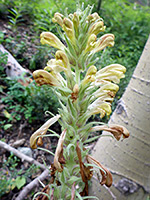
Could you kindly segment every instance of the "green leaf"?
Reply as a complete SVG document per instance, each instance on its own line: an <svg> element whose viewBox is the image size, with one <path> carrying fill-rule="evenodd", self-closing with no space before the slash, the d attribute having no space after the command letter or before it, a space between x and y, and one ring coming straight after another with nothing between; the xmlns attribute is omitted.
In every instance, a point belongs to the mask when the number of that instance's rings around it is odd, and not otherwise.
<svg viewBox="0 0 150 200"><path fill-rule="evenodd" d="M6 130L10 128L11 126L12 128L12 124L8 124L4 125L4 130Z"/></svg>
<svg viewBox="0 0 150 200"><path fill-rule="evenodd" d="M15 181L16 187L19 189L25 185L26 181L25 177L23 175L22 177L18 176Z"/></svg>
<svg viewBox="0 0 150 200"><path fill-rule="evenodd" d="M74 182L80 181L82 179L80 177L72 176L68 181L68 182L71 186Z"/></svg>

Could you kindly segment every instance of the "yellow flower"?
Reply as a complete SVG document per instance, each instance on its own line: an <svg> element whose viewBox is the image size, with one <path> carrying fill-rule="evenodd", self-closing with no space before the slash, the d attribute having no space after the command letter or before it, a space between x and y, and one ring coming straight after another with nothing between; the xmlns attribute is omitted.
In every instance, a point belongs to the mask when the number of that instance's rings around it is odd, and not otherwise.
<svg viewBox="0 0 150 200"><path fill-rule="evenodd" d="M104 22L103 21L99 21L97 22L92 25L91 26L89 29L88 33L89 35L93 34L97 35L99 33L104 31L106 27L104 26Z"/></svg>
<svg viewBox="0 0 150 200"><path fill-rule="evenodd" d="M95 75L97 71L97 68L93 65L89 67L85 76L91 75Z"/></svg>
<svg viewBox="0 0 150 200"><path fill-rule="evenodd" d="M52 18L53 23L58 23L61 27L63 23L63 15L60 13L57 12L54 14L54 18Z"/></svg>
<svg viewBox="0 0 150 200"><path fill-rule="evenodd" d="M49 44L49 45L54 47L55 48L63 50L65 49L65 47L62 42L57 38L59 37L56 37L53 33L49 32L42 32L40 36L41 40L41 43L44 44Z"/></svg>
<svg viewBox="0 0 150 200"><path fill-rule="evenodd" d="M110 115L112 111L111 108L111 104L108 102L103 101L103 99L99 98L97 99L93 102L93 103L88 106L88 110L90 115L100 114L101 119L102 118L107 114L108 116Z"/></svg>
<svg viewBox="0 0 150 200"><path fill-rule="evenodd" d="M97 40L97 42L95 42L95 45L93 50L91 51L94 53L98 52L102 50L106 47L109 46L110 47L114 46L114 35L112 34L106 34L104 35Z"/></svg>
<svg viewBox="0 0 150 200"><path fill-rule="evenodd" d="M42 85L47 84L53 86L61 86L60 81L59 83L59 79L58 81L53 71L53 74L48 72L44 70L37 70L33 72L33 77L36 82L38 85Z"/></svg>
<svg viewBox="0 0 150 200"><path fill-rule="evenodd" d="M94 96L97 98L103 96L105 94L106 94L111 97L115 97L114 96L119 89L119 86L108 81L104 82L103 81L101 87L94 92L93 95Z"/></svg>
<svg viewBox="0 0 150 200"><path fill-rule="evenodd" d="M100 15L99 17L98 12L97 14L96 12L92 14L87 17L87 20L91 22L95 22L96 20L100 20Z"/></svg>
<svg viewBox="0 0 150 200"><path fill-rule="evenodd" d="M55 55L56 60L58 60L62 61L62 62L64 66L64 67L69 69L70 67L70 65L67 55L65 54L66 53L60 50L58 50Z"/></svg>
<svg viewBox="0 0 150 200"><path fill-rule="evenodd" d="M94 49L96 42L96 40L97 38L95 34L91 34L89 38L88 37L87 45L84 51L85 51L85 53L90 51Z"/></svg>
<svg viewBox="0 0 150 200"><path fill-rule="evenodd" d="M124 73L126 72L126 68L123 66L119 64L112 64L110 65L105 67L100 70L96 73L96 78L97 82L101 82L105 80L107 81L111 81L115 83L119 83L121 78L124 78L125 77Z"/></svg>
<svg viewBox="0 0 150 200"><path fill-rule="evenodd" d="M68 18L64 18L62 27L63 29L66 33L68 37L72 43L75 43L75 38L73 26L73 22Z"/></svg>

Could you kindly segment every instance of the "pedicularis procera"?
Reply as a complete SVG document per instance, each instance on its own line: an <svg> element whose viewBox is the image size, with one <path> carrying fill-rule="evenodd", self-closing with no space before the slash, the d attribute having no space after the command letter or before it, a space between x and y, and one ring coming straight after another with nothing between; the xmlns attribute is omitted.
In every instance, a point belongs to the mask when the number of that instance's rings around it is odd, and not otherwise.
<svg viewBox="0 0 150 200"><path fill-rule="evenodd" d="M126 69L125 67L119 64L112 64L101 69L100 69L94 65L98 59L95 54L107 47L112 47L114 44L114 34L102 34L105 30L103 19L96 13L91 14L92 10L92 6L88 6L85 10L79 9L73 14L65 16L57 12L52 20L52 21L58 25L58 29L60 34L61 40L51 32L43 32L40 37L42 44L48 44L56 49L55 58L48 61L47 66L43 69L34 71L33 76L38 85L48 84L52 87L54 92L57 96L60 103L61 108L58 109L58 114L50 119L30 137L30 144L32 148L37 148L37 145L41 145L42 139L51 125L58 121L61 126L62 132L60 136L53 132L54 136L59 136L58 144L55 152L53 165L51 164L50 169L51 177L50 184L44 188L45 196L43 193L43 198L58 200L61 199L66 200L81 199L84 197L90 198L88 195L88 184L93 175L94 167L98 168L102 177L100 183L110 187L112 183L112 174L106 169L96 160L88 154L89 150L86 144L90 141L94 141L97 137L93 137L89 139L91 132L105 130L109 132L118 140L123 136L123 138L127 138L129 134L125 127L117 125L109 125L99 122L95 122L88 120L92 115L99 114L101 119L106 115L110 116L111 110L111 104L115 95L119 88L117 85L124 76ZM103 35L99 37L98 35Z"/></svg>

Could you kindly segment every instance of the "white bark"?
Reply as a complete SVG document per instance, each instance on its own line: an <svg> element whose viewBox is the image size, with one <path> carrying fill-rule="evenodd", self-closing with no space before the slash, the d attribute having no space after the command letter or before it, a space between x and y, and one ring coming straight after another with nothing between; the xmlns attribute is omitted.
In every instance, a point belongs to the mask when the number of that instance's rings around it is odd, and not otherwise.
<svg viewBox="0 0 150 200"><path fill-rule="evenodd" d="M31 76L31 72L28 70L22 67L12 55L3 47L4 46L0 44L0 51L4 52L2 53L7 53L8 59L7 66L6 64L5 69L7 76L8 76L12 79L15 79L21 77L21 75L30 74Z"/></svg>
<svg viewBox="0 0 150 200"><path fill-rule="evenodd" d="M129 84L116 109L112 115L110 119L109 124L113 123L123 125L129 130L130 134L129 138L119 142L113 139L108 137L104 137L100 138L95 147L92 153L94 157L112 172L114 179L113 185L111 190L118 200L129 200L131 199L142 200L146 199L150 190L150 37L149 37L141 57ZM94 182L92 186L92 195L95 194L99 199L110 200L114 198L101 186ZM104 132L105 135L109 133Z"/></svg>

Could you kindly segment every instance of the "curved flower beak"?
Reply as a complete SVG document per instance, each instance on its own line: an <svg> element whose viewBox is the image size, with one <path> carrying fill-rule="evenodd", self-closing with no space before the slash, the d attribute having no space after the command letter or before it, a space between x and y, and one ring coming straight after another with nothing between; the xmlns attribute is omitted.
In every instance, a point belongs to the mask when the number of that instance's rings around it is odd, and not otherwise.
<svg viewBox="0 0 150 200"><path fill-rule="evenodd" d="M128 138L129 136L129 132L124 126L113 124L109 125L104 125L92 127L90 131L92 132L99 131L103 131L101 130L106 131L107 131L113 134L116 139L119 140L120 140L121 136L123 136L123 138Z"/></svg>
<svg viewBox="0 0 150 200"><path fill-rule="evenodd" d="M58 120L60 117L60 115L57 115L51 118L43 125L36 131L34 132L30 138L30 145L32 149L36 149L37 147L36 142L39 137L45 135L49 127L57 121L58 121Z"/></svg>
<svg viewBox="0 0 150 200"><path fill-rule="evenodd" d="M42 32L40 36L41 40L41 43L44 44L49 44L49 45L54 47L55 48L63 50L65 49L65 47L62 42L57 38L59 37L56 37L53 33L49 32Z"/></svg>

